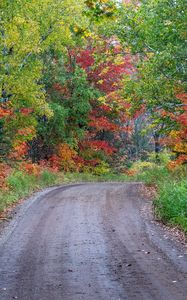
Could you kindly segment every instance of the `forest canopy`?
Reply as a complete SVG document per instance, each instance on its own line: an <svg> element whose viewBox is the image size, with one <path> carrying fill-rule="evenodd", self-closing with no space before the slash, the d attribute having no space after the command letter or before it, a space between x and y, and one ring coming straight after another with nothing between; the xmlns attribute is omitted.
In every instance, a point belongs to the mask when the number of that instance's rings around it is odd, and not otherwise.
<svg viewBox="0 0 187 300"><path fill-rule="evenodd" d="M182 0L176 1L157 0L141 1L90 1L60 0L29 1L25 0L15 1L2 0L0 4L0 156L2 170L14 166L31 169L33 163L40 167L47 167L57 171L97 172L104 173L111 169L117 172L126 172L137 161L148 161L151 156L155 164L160 164L163 152L168 158L168 168L172 169L179 165L185 165L187 156L187 96L186 92L185 13L186 2Z"/></svg>

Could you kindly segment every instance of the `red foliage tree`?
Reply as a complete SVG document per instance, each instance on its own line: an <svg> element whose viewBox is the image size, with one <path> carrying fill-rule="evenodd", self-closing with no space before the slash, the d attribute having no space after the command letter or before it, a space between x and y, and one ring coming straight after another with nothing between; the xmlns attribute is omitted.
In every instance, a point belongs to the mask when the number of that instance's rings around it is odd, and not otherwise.
<svg viewBox="0 0 187 300"><path fill-rule="evenodd" d="M120 133L125 132L131 133L132 129L132 123L128 111L130 109L130 105L124 101L121 95L122 81L125 75L130 75L134 73L135 69L133 65L132 58L130 55L120 55L121 49L119 43L115 43L116 46L112 46L111 41L105 41L102 46L90 47L86 49L73 52L77 64L83 68L87 72L87 77L91 85L98 89L103 97L97 101L92 101L92 110L90 116L90 120L89 127L90 125L89 133L86 137L87 142L86 145L93 149L102 150L105 154L111 156L114 152L115 146L115 142L120 139Z"/></svg>

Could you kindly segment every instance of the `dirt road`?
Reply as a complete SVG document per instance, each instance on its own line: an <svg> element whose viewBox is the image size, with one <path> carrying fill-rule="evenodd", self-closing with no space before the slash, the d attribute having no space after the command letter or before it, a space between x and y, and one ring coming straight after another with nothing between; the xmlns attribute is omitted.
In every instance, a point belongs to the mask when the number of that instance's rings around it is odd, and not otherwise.
<svg viewBox="0 0 187 300"><path fill-rule="evenodd" d="M153 299L164 300L187 300L187 254L164 235L161 228L152 221L148 213L149 203L140 198L139 183L116 184L102 183L100 184L87 184L58 188L41 194L37 197L26 202L21 208L1 236L0 243L0 300L18 299L23 300L77 300L81 299L88 300L149 300Z"/></svg>

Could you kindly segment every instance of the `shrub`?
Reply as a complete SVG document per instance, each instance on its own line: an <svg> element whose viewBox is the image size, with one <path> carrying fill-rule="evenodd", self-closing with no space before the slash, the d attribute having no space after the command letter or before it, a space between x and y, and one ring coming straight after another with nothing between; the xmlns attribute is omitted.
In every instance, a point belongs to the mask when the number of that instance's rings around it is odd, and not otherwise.
<svg viewBox="0 0 187 300"><path fill-rule="evenodd" d="M125 170L125 172L124 173L128 176L132 176L130 177L137 175L137 170L133 169L128 169L130 170Z"/></svg>
<svg viewBox="0 0 187 300"><path fill-rule="evenodd" d="M131 167L131 169L136 170L138 172L145 171L149 169L157 167L155 166L157 165L153 162L143 161L138 161L134 163Z"/></svg>
<svg viewBox="0 0 187 300"><path fill-rule="evenodd" d="M159 159L160 165L165 166L167 166L170 161L173 154L165 149L165 150L159 153ZM148 161L152 162L157 163L157 158L156 160L155 152L151 152L153 153L150 153L148 157Z"/></svg>
<svg viewBox="0 0 187 300"><path fill-rule="evenodd" d="M101 161L99 165L94 168L93 173L94 175L98 175L99 176L104 175L110 173L111 170L110 169L109 164L103 161Z"/></svg>
<svg viewBox="0 0 187 300"><path fill-rule="evenodd" d="M23 171L28 174L31 175L39 176L40 175L42 170L40 165L39 165L35 163L35 164L30 161L24 161L20 163L19 168L20 171Z"/></svg>
<svg viewBox="0 0 187 300"><path fill-rule="evenodd" d="M76 151L67 144L60 144L58 148L58 155L60 162L61 169L65 171L65 172L74 171L76 170L76 165L74 159L77 155Z"/></svg>
<svg viewBox="0 0 187 300"><path fill-rule="evenodd" d="M143 172L138 174L136 177L136 179L144 182L147 184L151 184L156 185L160 182L161 182L168 179L166 178L169 178L170 174L169 170L165 167L160 166L156 166L153 168L151 168Z"/></svg>
<svg viewBox="0 0 187 300"><path fill-rule="evenodd" d="M11 167L4 163L0 163L0 189L5 189L7 188L6 179L9 174L10 176L11 171L12 171Z"/></svg>

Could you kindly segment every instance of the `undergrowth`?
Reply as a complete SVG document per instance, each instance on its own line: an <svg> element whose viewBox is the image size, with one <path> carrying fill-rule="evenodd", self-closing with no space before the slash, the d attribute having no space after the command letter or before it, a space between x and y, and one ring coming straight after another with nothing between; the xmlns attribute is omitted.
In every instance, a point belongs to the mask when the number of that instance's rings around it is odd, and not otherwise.
<svg viewBox="0 0 187 300"><path fill-rule="evenodd" d="M157 215L163 222L178 226L179 227L186 233L187 233L187 179L185 178L180 180L172 179L163 181L158 183L158 194L154 202L155 206L155 210Z"/></svg>
<svg viewBox="0 0 187 300"><path fill-rule="evenodd" d="M168 170L166 167L158 166L145 171L140 174L136 175L136 180L141 181L149 185L154 185L157 191L157 195L154 201L155 212L158 218L166 224L168 224L179 227L181 229L187 234L187 170L186 166L181 167L181 166L172 171Z"/></svg>
<svg viewBox="0 0 187 300"><path fill-rule="evenodd" d="M48 186L57 184L59 180L59 175L50 172L45 170L40 176L30 175L20 171L16 171L11 174L7 179L7 189L1 191L0 194L0 212L4 211L7 207L15 203L19 200L28 196L33 192Z"/></svg>
<svg viewBox="0 0 187 300"><path fill-rule="evenodd" d="M110 173L104 174L100 176L99 175L95 175L88 173L66 173L64 176L64 181L65 183L78 182L117 182L121 182L133 180L133 178L131 178L124 174L120 174Z"/></svg>

